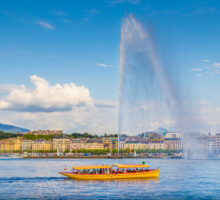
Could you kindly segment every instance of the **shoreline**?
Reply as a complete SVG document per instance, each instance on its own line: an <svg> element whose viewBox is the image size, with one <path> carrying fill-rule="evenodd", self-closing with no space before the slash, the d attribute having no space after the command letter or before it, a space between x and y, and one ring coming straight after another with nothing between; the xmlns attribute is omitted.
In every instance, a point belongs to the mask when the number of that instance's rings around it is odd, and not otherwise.
<svg viewBox="0 0 220 200"><path fill-rule="evenodd" d="M71 156L65 157L67 156L63 157L61 156L45 157L35 157L31 156L33 157L24 157L20 159L136 159L140 158L147 159L145 158L149 159L150 158L163 159L170 158L168 157L155 157L139 156L135 156L137 157L131 156ZM181 158L177 158L175 159L179 159ZM174 159L176 158L171 158Z"/></svg>

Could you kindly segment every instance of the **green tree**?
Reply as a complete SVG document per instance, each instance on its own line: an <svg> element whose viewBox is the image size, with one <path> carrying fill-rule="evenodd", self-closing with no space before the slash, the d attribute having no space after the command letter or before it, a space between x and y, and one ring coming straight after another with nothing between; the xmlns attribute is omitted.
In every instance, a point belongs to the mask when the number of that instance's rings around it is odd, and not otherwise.
<svg viewBox="0 0 220 200"><path fill-rule="evenodd" d="M0 131L0 139L6 139L11 138L15 138L19 136L21 136L21 134L17 134L13 133L5 132L1 130Z"/></svg>

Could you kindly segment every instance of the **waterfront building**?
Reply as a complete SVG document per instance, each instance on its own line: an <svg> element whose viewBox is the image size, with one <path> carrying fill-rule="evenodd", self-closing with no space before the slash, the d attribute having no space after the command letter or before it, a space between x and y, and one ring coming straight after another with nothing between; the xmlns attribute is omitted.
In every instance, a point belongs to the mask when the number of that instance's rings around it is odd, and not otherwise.
<svg viewBox="0 0 220 200"><path fill-rule="evenodd" d="M105 138L103 141L104 145L104 149L106 149L110 150L110 152L111 154L113 149L118 149L118 139L116 137L112 137L110 138ZM120 141L120 148L123 149L124 142L122 141Z"/></svg>
<svg viewBox="0 0 220 200"><path fill-rule="evenodd" d="M70 148L71 150L84 149L88 150L91 149L107 149L111 151L113 150L111 149L116 149L117 147L117 139L105 138L92 138L94 139L86 138L77 138L75 139L71 139Z"/></svg>
<svg viewBox="0 0 220 200"><path fill-rule="evenodd" d="M135 136L133 137L129 137L124 140L124 143L123 148L126 149L134 150L143 149L148 149L148 143L147 139L143 138L144 137Z"/></svg>
<svg viewBox="0 0 220 200"><path fill-rule="evenodd" d="M7 140L0 140L0 152L6 152L6 148Z"/></svg>
<svg viewBox="0 0 220 200"><path fill-rule="evenodd" d="M32 145L33 141L31 140L23 140L21 144L22 151L31 151L32 149Z"/></svg>
<svg viewBox="0 0 220 200"><path fill-rule="evenodd" d="M168 138L183 138L183 133L177 132L167 132L164 137L165 139Z"/></svg>
<svg viewBox="0 0 220 200"><path fill-rule="evenodd" d="M79 138L75 139L71 139L70 145L70 149L73 150L81 149L85 149L85 140L82 139L82 138Z"/></svg>
<svg viewBox="0 0 220 200"><path fill-rule="evenodd" d="M220 133L217 133L216 136L216 150L219 151L220 151Z"/></svg>
<svg viewBox="0 0 220 200"><path fill-rule="evenodd" d="M92 142L89 141L85 143L85 149L93 149L91 150L98 149L105 149L104 144L103 142L99 141L90 141Z"/></svg>
<svg viewBox="0 0 220 200"><path fill-rule="evenodd" d="M32 151L48 151L52 150L52 142L49 140L34 140L32 143Z"/></svg>
<svg viewBox="0 0 220 200"><path fill-rule="evenodd" d="M173 150L179 150L183 149L182 140L179 138L167 138L166 137L165 142L166 149Z"/></svg>
<svg viewBox="0 0 220 200"><path fill-rule="evenodd" d="M165 140L163 139L149 139L148 142L149 149L151 150L155 149L154 150L162 149L166 149Z"/></svg>
<svg viewBox="0 0 220 200"><path fill-rule="evenodd" d="M0 151L3 152L7 152L7 153L15 151L20 151L21 149L21 138L19 137L15 138L11 138L3 140L0 141Z"/></svg>
<svg viewBox="0 0 220 200"><path fill-rule="evenodd" d="M145 137L135 136L130 137L132 136L125 138L124 142L123 140L122 143L124 145L120 145L123 146L120 148L125 149L135 150L142 149L147 149L148 147L148 143L146 138Z"/></svg>
<svg viewBox="0 0 220 200"><path fill-rule="evenodd" d="M52 149L55 150L59 151L60 152L64 152L70 150L70 139L66 138L56 138L52 139Z"/></svg>
<svg viewBox="0 0 220 200"><path fill-rule="evenodd" d="M124 143L124 147L122 148L126 149L137 150L144 149L148 149L148 145L147 141L127 141Z"/></svg>
<svg viewBox="0 0 220 200"><path fill-rule="evenodd" d="M165 144L166 148L165 146L166 149L175 150L179 150L183 149L182 139L181 141L182 134L180 133L168 132L167 134L166 132L165 139Z"/></svg>
<svg viewBox="0 0 220 200"><path fill-rule="evenodd" d="M208 138L208 149L210 152L214 152L216 149L216 136L213 136L209 135Z"/></svg>

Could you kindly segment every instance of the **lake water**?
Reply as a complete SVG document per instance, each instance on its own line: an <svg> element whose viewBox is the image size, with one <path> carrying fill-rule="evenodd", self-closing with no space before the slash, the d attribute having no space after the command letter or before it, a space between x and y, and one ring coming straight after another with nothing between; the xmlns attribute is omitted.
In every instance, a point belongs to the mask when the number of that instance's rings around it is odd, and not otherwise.
<svg viewBox="0 0 220 200"><path fill-rule="evenodd" d="M29 160L18 159L16 160L0 160L0 199L220 199L220 160L189 160L167 159L148 159L144 161L152 167L160 167L160 175L158 179L132 179L126 180L86 181L72 180L62 176L56 172L63 171L65 165L69 169L75 165L105 164L136 163L142 163L143 159L121 159L117 160L111 159L100 159L96 160L78 159L41 159Z"/></svg>

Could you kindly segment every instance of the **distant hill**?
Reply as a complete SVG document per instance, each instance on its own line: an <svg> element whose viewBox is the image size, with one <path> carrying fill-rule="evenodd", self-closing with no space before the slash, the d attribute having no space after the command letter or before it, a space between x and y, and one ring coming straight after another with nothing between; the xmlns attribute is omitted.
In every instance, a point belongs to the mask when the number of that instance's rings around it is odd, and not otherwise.
<svg viewBox="0 0 220 200"><path fill-rule="evenodd" d="M5 131L3 132L18 133L24 133L30 130L28 129L22 128L11 125L4 124L0 123L0 130Z"/></svg>

